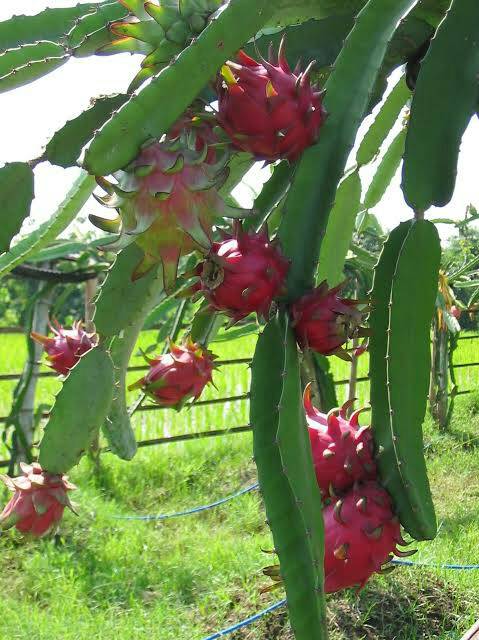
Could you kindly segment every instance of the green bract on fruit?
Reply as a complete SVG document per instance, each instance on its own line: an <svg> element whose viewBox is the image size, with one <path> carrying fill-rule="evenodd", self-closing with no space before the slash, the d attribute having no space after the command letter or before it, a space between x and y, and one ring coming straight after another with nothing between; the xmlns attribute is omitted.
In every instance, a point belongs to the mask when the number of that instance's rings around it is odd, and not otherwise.
<svg viewBox="0 0 479 640"><path fill-rule="evenodd" d="M87 333L82 327L82 322L78 321L73 323L72 329L65 329L56 321L55 326L49 325L54 335L53 337L49 337L41 335L35 332L31 333L32 338L43 345L50 365L54 369L62 375L66 375L69 371L79 360L82 355L94 347L98 341L98 336L94 333Z"/></svg>
<svg viewBox="0 0 479 640"><path fill-rule="evenodd" d="M244 51L240 51L235 62L226 62L218 79L217 87L219 110L218 120L223 128L230 136L236 147L249 152L259 159L275 161L283 157L294 162L304 150L318 139L319 133L326 116L322 103L322 92L311 86L309 76L312 64L302 73L299 64L292 73L286 59L283 40L279 50L277 64L274 64L271 54L269 62L265 60L258 62L249 56Z"/></svg>
<svg viewBox="0 0 479 640"><path fill-rule="evenodd" d="M333 409L327 414L323 414L313 406L311 398L311 385L307 385L303 399L311 445L316 477L322 493L326 498L332 492L343 491L351 487L355 481L376 478L376 468L373 458L373 442L370 427L360 427L358 420L362 409L355 411L348 419L347 412L352 403L345 403L341 409Z"/></svg>
<svg viewBox="0 0 479 640"><path fill-rule="evenodd" d="M52 531L62 518L65 507L74 510L66 492L76 489L75 485L71 484L65 476L54 474L44 471L38 463L27 464L20 463L22 475L13 479L3 474L0 478L14 494L0 515L0 528L7 529L15 526L21 533L28 533L36 537L40 537Z"/></svg>
<svg viewBox="0 0 479 640"><path fill-rule="evenodd" d="M129 390L140 388L159 405L179 409L191 398L198 399L206 385L212 381L212 373L215 367L214 363L215 355L188 339L182 346L171 343L169 352L153 359L147 359L150 369L146 375L135 383L129 386Z"/></svg>
<svg viewBox="0 0 479 640"><path fill-rule="evenodd" d="M107 192L106 196L96 198L104 205L118 209L120 216L113 221L90 215L90 220L99 227L111 231L116 229L121 232L119 240L108 247L118 249L135 241L143 251L145 255L132 274L133 279L138 279L158 263L162 263L165 288L169 288L175 282L179 257L198 249L206 253L211 246L213 221L216 217L247 215L244 211L227 206L217 191L228 175L228 152L213 146L218 141L210 123L195 117L189 118L184 117L163 139L147 143L137 157L125 170L115 173L116 185L103 178L98 182Z"/></svg>
<svg viewBox="0 0 479 640"><path fill-rule="evenodd" d="M349 355L342 347L350 338L370 335L369 331L360 326L366 314L358 309L358 301L338 297L343 284L330 290L325 280L317 288L301 297L292 304L290 311L297 340L301 348L309 348L324 355L330 355L334 354L345 359L350 359Z"/></svg>
<svg viewBox="0 0 479 640"><path fill-rule="evenodd" d="M224 312L237 321L256 311L260 316L267 318L273 299L283 291L289 262L282 254L277 243L270 242L266 227L258 233L243 231L240 222L235 224L233 235L225 233L222 242L214 242L206 260L198 266L199 283L197 287L202 292L212 308Z"/></svg>

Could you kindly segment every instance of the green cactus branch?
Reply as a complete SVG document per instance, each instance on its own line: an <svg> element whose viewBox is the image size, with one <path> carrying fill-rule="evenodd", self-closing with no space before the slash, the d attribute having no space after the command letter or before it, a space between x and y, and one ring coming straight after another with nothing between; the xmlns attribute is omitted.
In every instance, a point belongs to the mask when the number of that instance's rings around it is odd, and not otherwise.
<svg viewBox="0 0 479 640"><path fill-rule="evenodd" d="M66 42L72 53L75 57L83 57L95 54L100 47L106 45L112 41L115 37L111 32L109 28L111 21L120 20L128 16L128 10L117 0L112 0L97 5L94 13L88 14L78 19L72 29L66 35Z"/></svg>
<svg viewBox="0 0 479 640"><path fill-rule="evenodd" d="M96 308L94 318L96 329L100 336L114 336L137 322L137 317L143 313L143 309L152 301L157 301L157 297L163 288L163 279L160 267L152 269L143 277L135 281L131 281L131 275L143 256L142 250L135 244L131 244L118 254L101 287L95 303Z"/></svg>
<svg viewBox="0 0 479 640"><path fill-rule="evenodd" d="M372 307L369 322L372 333L370 341L370 364L372 423L374 437L379 453L378 465L381 481L392 496L402 524L416 540L432 539L436 532L436 521L428 481L423 451L422 424L424 418L431 366L430 341L430 330L437 290L437 282L440 258L440 245L437 231L432 223L422 220L403 223L392 232L385 244L375 271L373 288L371 293Z"/></svg>
<svg viewBox="0 0 479 640"><path fill-rule="evenodd" d="M358 171L354 171L342 181L338 188L334 205L329 218L325 235L321 248L321 257L315 279L319 283L326 280L331 287L337 285L344 279L343 272L346 256L348 252L357 216L360 210L361 188L361 182Z"/></svg>
<svg viewBox="0 0 479 640"><path fill-rule="evenodd" d="M285 252L293 261L289 274L288 297L295 298L312 286L322 239L327 225L329 213L334 203L336 187L344 170L347 158L362 118L367 108L372 91L389 42L401 17L416 4L413 0L370 0L358 16L354 27L346 40L327 84L325 104L329 116L322 130L319 143L305 152L299 164L285 205L286 213L279 233Z"/></svg>
<svg viewBox="0 0 479 640"><path fill-rule="evenodd" d="M52 473L64 474L75 466L94 440L107 415L113 397L114 383L113 363L104 345L100 344L81 357L80 362L71 370L55 400L40 445L39 461L43 468ZM82 399L82 410L78 411L78 402Z"/></svg>
<svg viewBox="0 0 479 640"><path fill-rule="evenodd" d="M397 171L400 165L403 155L406 136L406 128L402 128L395 136L380 162L366 193L364 199L364 208L369 209L374 207L380 202Z"/></svg>
<svg viewBox="0 0 479 640"><path fill-rule="evenodd" d="M128 164L136 155L140 146L146 139L158 137L167 130L196 97L226 59L233 54L266 22L273 10L272 3L266 0L232 0L222 12L214 17L202 33L166 68L147 86L136 94L106 123L95 137L85 155L85 166L91 174L107 175ZM179 84L183 87L181 92L176 91Z"/></svg>
<svg viewBox="0 0 479 640"><path fill-rule="evenodd" d="M411 95L410 89L407 86L403 75L398 81L385 100L376 116L374 121L366 133L358 149L356 156L356 161L359 166L365 165L373 161L377 156L382 145Z"/></svg>
<svg viewBox="0 0 479 640"><path fill-rule="evenodd" d="M18 47L24 44L32 44L41 40L56 42L61 41L66 33L74 26L74 22L86 14L97 11L98 3L83 3L74 7L64 8L48 8L38 14L30 16L22 15L17 15L0 23L0 51Z"/></svg>
<svg viewBox="0 0 479 640"><path fill-rule="evenodd" d="M7 164L0 169L0 209L2 218L2 222L0 228L0 252L8 251L13 237L19 232L24 219L28 217L30 213L31 204L34 196L34 175L32 169L28 163L17 162Z"/></svg>
<svg viewBox="0 0 479 640"><path fill-rule="evenodd" d="M324 601L322 593L323 565L321 499L314 475L309 442L302 411L297 350L286 319L282 315L271 320L259 338L252 366L252 379L250 409L254 438L254 452L261 492L265 505L268 522L272 530L275 549L280 561L280 572L286 591L291 624L297 640L327 639Z"/></svg>
<svg viewBox="0 0 479 640"><path fill-rule="evenodd" d="M48 220L22 239L7 252L0 256L0 277L4 276L17 266L36 254L58 236L71 223L87 201L96 185L94 178L82 171L63 201Z"/></svg>
<svg viewBox="0 0 479 640"><path fill-rule="evenodd" d="M439 27L422 63L411 106L411 112L406 141L403 170L403 190L406 201L413 209L423 211L433 205L443 206L451 200L455 185L459 148L462 136L471 118L476 111L478 98L477 81L479 70L479 39L477 27L479 23L479 4L474 0L454 0L446 17ZM460 60L460 73L457 65Z"/></svg>
<svg viewBox="0 0 479 640"><path fill-rule="evenodd" d="M45 151L45 157L51 163L65 168L75 166L83 148L93 136L94 132L111 116L112 112L118 109L129 97L124 94L101 97L94 100L92 106L75 118L67 122L60 130L55 133L47 145Z"/></svg>
<svg viewBox="0 0 479 640"><path fill-rule="evenodd" d="M367 0L322 0L318 2L315 0L296 0L292 2L289 0L280 0L275 3L276 10L271 23L276 26L285 26L311 18L320 19L325 18L333 14L341 14L351 12L357 14L364 6ZM441 21L449 6L451 0L421 0L412 12L414 18L427 21L430 25L435 26Z"/></svg>
<svg viewBox="0 0 479 640"><path fill-rule="evenodd" d="M64 46L56 43L45 41L40 41L33 44L22 45L17 48L7 50L0 55L0 93L14 89L29 83L53 71L67 62L70 56Z"/></svg>
<svg viewBox="0 0 479 640"><path fill-rule="evenodd" d="M107 417L102 425L102 431L106 438L112 453L124 460L132 460L137 450L135 435L131 423L130 415L126 401L127 372L130 359L140 333L143 328L145 319L156 301L153 297L145 292L145 298L143 302L137 301L136 309L138 313L133 322L118 335L113 340L110 353L113 362L115 387L113 399ZM159 286L156 295L162 294Z"/></svg>

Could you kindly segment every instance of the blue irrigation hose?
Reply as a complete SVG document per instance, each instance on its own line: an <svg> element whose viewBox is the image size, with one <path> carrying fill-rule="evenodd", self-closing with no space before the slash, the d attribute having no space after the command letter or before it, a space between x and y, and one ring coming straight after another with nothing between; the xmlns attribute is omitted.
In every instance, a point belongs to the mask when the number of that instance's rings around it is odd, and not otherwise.
<svg viewBox="0 0 479 640"><path fill-rule="evenodd" d="M203 639L204 640L216 640L232 633L240 629L253 623L261 618L277 609L282 607L286 605L286 599L282 599L284 600L279 601L265 609L253 615L234 625L222 630L215 633Z"/></svg>
<svg viewBox="0 0 479 640"><path fill-rule="evenodd" d="M264 616L285 605L286 603L286 599L284 599L236 624L215 633L202 640L216 640L234 632L257 621ZM454 570L479 570L479 564L466 565L456 564L441 564L424 562L418 561L414 562L409 560L394 559L391 563L398 565L416 567L424 567Z"/></svg>
<svg viewBox="0 0 479 640"><path fill-rule="evenodd" d="M199 506L182 511L168 514L150 515L113 516L115 519L130 520L153 521L163 520L197 513L208 510L221 505L236 498L259 488L258 482L210 504Z"/></svg>
<svg viewBox="0 0 479 640"><path fill-rule="evenodd" d="M392 563L396 565L407 566L411 566L426 567L439 569L458 570L479 570L479 564L461 565L463 564L443 564L433 563L422 561L413 561L397 559L393 559Z"/></svg>

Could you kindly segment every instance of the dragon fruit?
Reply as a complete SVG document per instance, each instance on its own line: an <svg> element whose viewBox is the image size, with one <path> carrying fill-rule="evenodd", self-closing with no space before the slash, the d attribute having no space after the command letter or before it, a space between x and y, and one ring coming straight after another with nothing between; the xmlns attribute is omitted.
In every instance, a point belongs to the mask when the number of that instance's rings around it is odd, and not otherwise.
<svg viewBox="0 0 479 640"><path fill-rule="evenodd" d="M71 484L66 476L52 474L46 471L37 463L28 464L19 463L23 474L15 479L1 474L0 478L14 494L0 515L0 527L5 530L14 526L22 533L29 533L35 537L41 537L52 531L61 520L65 507L74 510L68 496L67 492L76 489L75 485Z"/></svg>
<svg viewBox="0 0 479 640"><path fill-rule="evenodd" d="M198 249L206 253L211 246L213 221L218 216L244 217L247 212L226 205L217 191L229 175L226 165L229 158L227 150L218 153L217 140L211 123L190 115L183 117L162 140L152 140L144 146L135 160L124 170L113 174L118 181L116 185L101 177L98 181L108 194L103 197L95 196L102 204L119 210L120 215L114 221L90 215L91 222L103 230L120 232L119 240L107 246L111 249L120 249L135 241L145 254L131 275L133 280L140 278L156 265L162 263L165 288L170 290L175 281L179 257Z"/></svg>
<svg viewBox="0 0 479 640"><path fill-rule="evenodd" d="M341 409L334 409L327 414L323 414L313 406L311 398L311 385L307 385L304 394L303 401L309 433L316 476L323 497L343 491L351 487L355 481L376 478L376 468L373 458L373 440L369 427L359 427L358 417L364 409L356 410L348 419L347 412L352 403L348 402L343 405Z"/></svg>
<svg viewBox="0 0 479 640"><path fill-rule="evenodd" d="M215 355L189 339L182 345L177 345L171 342L169 352L154 359L147 359L150 369L144 377L128 387L129 390L140 388L160 406L181 409L190 398L198 399L206 385L212 381L212 372L215 367L214 363Z"/></svg>
<svg viewBox="0 0 479 640"><path fill-rule="evenodd" d="M197 289L201 290L212 308L224 312L237 321L255 311L264 318L268 315L273 299L283 291L286 276L290 263L281 253L277 245L269 241L268 232L266 228L257 233L243 231L241 223L235 222L233 235L225 234L222 242L214 242L207 258L199 267L197 271L201 278Z"/></svg>
<svg viewBox="0 0 479 640"><path fill-rule="evenodd" d="M401 536L399 520L393 513L390 496L380 485L373 481L357 484L341 498L335 498L323 511L325 530L325 591L329 593L357 585L362 588L374 572L380 572L384 564L389 562L394 554L402 557L412 555L415 551L399 551L396 546L406 544Z"/></svg>
<svg viewBox="0 0 479 640"><path fill-rule="evenodd" d="M283 40L279 48L277 64L274 64L272 53L269 62L265 60L258 62L249 56L244 51L240 51L235 62L228 61L223 67L217 82L217 89L219 110L218 121L231 138L236 147L253 154L256 158L272 162L283 158L294 161L299 157L305 148L315 143L326 117L325 111L322 105L322 92L311 86L309 76L313 63L302 73L298 65L292 73L286 59Z"/></svg>
<svg viewBox="0 0 479 640"><path fill-rule="evenodd" d="M98 336L94 333L87 333L82 327L82 322L78 321L73 323L72 329L68 330L64 329L57 321L54 321L56 326L49 325L55 337L47 337L32 331L31 336L34 340L43 345L47 354L47 358L52 368L62 375L66 375L69 371L79 360L82 355L95 347L98 341Z"/></svg>
<svg viewBox="0 0 479 640"><path fill-rule="evenodd" d="M366 313L357 309L358 301L340 298L338 294L344 285L342 284L330 289L324 280L318 287L294 302L291 307L291 317L297 340L301 348L309 348L324 355L330 355L334 354L349 361L350 356L342 346L350 339L355 337L368 336L370 332L365 328L360 326Z"/></svg>

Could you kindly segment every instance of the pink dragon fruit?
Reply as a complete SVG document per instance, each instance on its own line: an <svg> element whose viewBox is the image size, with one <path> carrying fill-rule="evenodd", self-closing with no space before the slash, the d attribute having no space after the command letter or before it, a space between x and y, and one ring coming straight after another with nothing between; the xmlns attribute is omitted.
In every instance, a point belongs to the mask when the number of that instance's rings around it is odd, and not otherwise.
<svg viewBox="0 0 479 640"><path fill-rule="evenodd" d="M291 307L292 322L298 343L301 348L309 348L324 355L330 355L334 354L344 359L350 360L350 356L342 346L350 339L354 337L369 336L369 331L360 325L366 313L357 309L358 301L340 298L338 294L344 285L338 285L330 290L325 280L315 289L294 302Z"/></svg>
<svg viewBox="0 0 479 640"><path fill-rule="evenodd" d="M283 40L280 45L277 64L274 64L271 52L269 63L265 60L258 62L247 55L244 51L240 51L235 62L227 62L223 67L217 83L219 111L218 121L231 138L236 147L253 154L256 158L268 161L275 161L283 157L293 162L299 157L305 148L315 143L326 117L325 111L322 105L322 92L311 86L309 76L313 63L302 73L298 65L292 73L286 59Z"/></svg>
<svg viewBox="0 0 479 640"><path fill-rule="evenodd" d="M361 480L372 479L376 477L376 466L373 459L373 440L369 427L359 427L358 417L364 409L356 410L348 419L347 412L352 403L345 403L341 409L334 409L327 414L323 414L313 406L311 398L311 384L305 388L303 401L311 444L314 466L319 487L324 498L328 497L332 493L341 492L351 487L355 481Z"/></svg>
<svg viewBox="0 0 479 640"><path fill-rule="evenodd" d="M79 360L82 355L95 347L98 341L98 336L94 333L86 333L82 327L82 322L78 321L73 323L72 329L68 330L64 329L57 321L54 321L56 326L49 325L54 334L54 338L41 335L35 332L30 333L33 339L44 346L50 366L60 374L66 375L69 371Z"/></svg>
<svg viewBox="0 0 479 640"><path fill-rule="evenodd" d="M401 536L399 520L393 513L390 496L380 485L373 481L357 484L342 497L333 499L332 503L325 507L323 511L325 530L325 592L330 593L354 586L363 587L373 573L381 571L382 567L392 559L392 554L403 556L412 555L415 551L399 551L396 546L406 544Z"/></svg>
<svg viewBox="0 0 479 640"><path fill-rule="evenodd" d="M210 123L197 117L185 116L160 140L153 140L144 145L138 156L125 170L114 173L118 183L114 184L101 177L98 181L108 194L97 198L102 204L119 210L120 215L112 221L90 215L92 223L105 231L120 231L120 239L107 248L120 249L135 241L145 255L132 273L133 280L141 277L157 264L162 263L165 288L170 289L175 282L179 257L198 249L207 253L211 244L213 220L219 216L244 217L248 212L227 206L220 196L218 190L228 176L227 162L230 156L225 148L220 154L215 145L219 142Z"/></svg>
<svg viewBox="0 0 479 640"><path fill-rule="evenodd" d="M67 492L77 488L69 482L67 476L54 474L44 471L38 463L27 464L19 463L23 474L15 479L1 474L0 478L14 494L0 515L0 527L5 530L14 526L22 533L28 533L36 537L44 536L55 528L61 520L65 507L74 510L68 496Z"/></svg>
<svg viewBox="0 0 479 640"><path fill-rule="evenodd" d="M258 233L243 231L240 223L235 222L233 235L225 234L223 242L214 242L207 258L199 267L200 282L197 288L203 292L211 307L224 312L237 321L256 311L261 317L267 317L273 300L283 291L289 262L281 253L277 245L269 241L266 227Z"/></svg>
<svg viewBox="0 0 479 640"><path fill-rule="evenodd" d="M173 407L179 410L191 398L198 399L206 385L212 381L212 373L215 367L214 363L215 355L189 339L182 345L177 345L171 342L169 352L154 359L147 359L151 367L147 374L135 383L129 386L129 390L140 388L159 405L165 407Z"/></svg>

